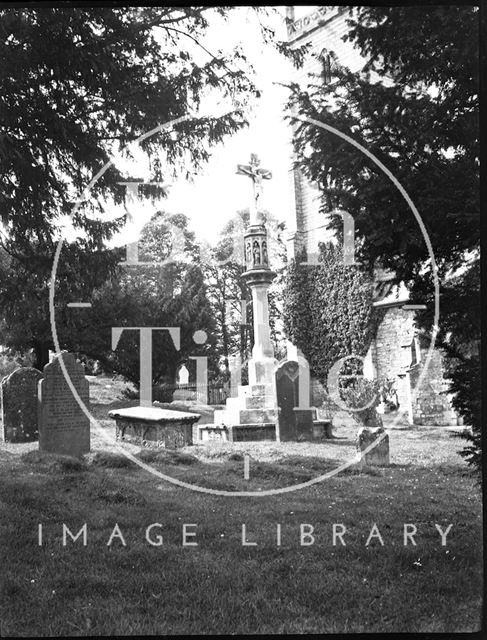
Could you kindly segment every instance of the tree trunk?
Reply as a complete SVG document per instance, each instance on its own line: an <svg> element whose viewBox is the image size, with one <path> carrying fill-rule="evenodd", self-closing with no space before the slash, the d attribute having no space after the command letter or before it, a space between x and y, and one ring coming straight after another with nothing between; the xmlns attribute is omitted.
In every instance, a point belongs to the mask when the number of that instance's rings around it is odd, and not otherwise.
<svg viewBox="0 0 487 640"><path fill-rule="evenodd" d="M49 356L50 344L47 342L36 342L34 345L34 362L33 366L39 370L39 371L43 372L44 366L49 363Z"/></svg>
<svg viewBox="0 0 487 640"><path fill-rule="evenodd" d="M227 324L227 318L225 306L225 299L223 302L221 313L221 321L222 348L225 371L227 376L230 377L229 356L229 340Z"/></svg>

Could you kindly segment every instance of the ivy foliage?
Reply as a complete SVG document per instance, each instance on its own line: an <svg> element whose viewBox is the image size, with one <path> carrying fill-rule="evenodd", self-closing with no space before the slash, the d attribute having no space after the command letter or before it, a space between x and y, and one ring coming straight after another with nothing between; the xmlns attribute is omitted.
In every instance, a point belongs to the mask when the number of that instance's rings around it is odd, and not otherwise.
<svg viewBox="0 0 487 640"><path fill-rule="evenodd" d="M287 336L302 352L308 361L311 374L325 384L331 367L341 358L353 355L365 357L382 315L372 306L373 294L373 280L370 273L359 268L355 265L344 265L342 247L331 243L321 243L318 259L319 265L306 265L304 252L291 262L285 284L283 296L284 306L284 329ZM343 374L348 370L344 365Z"/></svg>

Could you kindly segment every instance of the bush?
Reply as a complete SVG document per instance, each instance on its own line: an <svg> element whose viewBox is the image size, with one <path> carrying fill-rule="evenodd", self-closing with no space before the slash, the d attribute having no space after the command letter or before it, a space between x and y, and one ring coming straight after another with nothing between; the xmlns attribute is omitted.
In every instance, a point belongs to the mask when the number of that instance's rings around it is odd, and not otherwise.
<svg viewBox="0 0 487 640"><path fill-rule="evenodd" d="M474 354L457 363L451 376L452 381L449 391L454 394L452 403L455 409L464 417L465 423L472 427L472 432L464 431L461 436L467 440L468 444L460 454L477 474L479 481L482 476L482 447L481 424L481 398L482 394L481 381L481 364L479 355Z"/></svg>
<svg viewBox="0 0 487 640"><path fill-rule="evenodd" d="M14 359L7 355L2 354L0 357L0 379L11 374L15 370L20 367L19 366L18 362Z"/></svg>
<svg viewBox="0 0 487 640"><path fill-rule="evenodd" d="M11 374L15 370L20 367L33 367L33 356L28 352L24 354L8 350L7 350L0 354L0 379Z"/></svg>
<svg viewBox="0 0 487 640"><path fill-rule="evenodd" d="M340 392L341 397L348 407L357 411L350 411L354 420L362 426L375 428L374 427L382 427L382 420L376 410L381 398L383 385L380 381L363 378L357 378L353 382L341 387ZM361 407L365 408L357 410Z"/></svg>
<svg viewBox="0 0 487 640"><path fill-rule="evenodd" d="M84 369L85 375L98 375L104 372L98 360L89 357L82 354L76 354L76 355L80 362L84 365Z"/></svg>
<svg viewBox="0 0 487 640"><path fill-rule="evenodd" d="M152 401L168 403L172 402L175 389L175 386L167 383L163 383L158 385L154 385L152 389ZM123 397L129 400L139 400L140 394L139 389L135 389L127 386L127 387L121 391Z"/></svg>
<svg viewBox="0 0 487 640"><path fill-rule="evenodd" d="M397 392L396 387L396 381L393 379L384 379L380 381L380 389L381 397L388 411L395 411L399 408L399 404Z"/></svg>

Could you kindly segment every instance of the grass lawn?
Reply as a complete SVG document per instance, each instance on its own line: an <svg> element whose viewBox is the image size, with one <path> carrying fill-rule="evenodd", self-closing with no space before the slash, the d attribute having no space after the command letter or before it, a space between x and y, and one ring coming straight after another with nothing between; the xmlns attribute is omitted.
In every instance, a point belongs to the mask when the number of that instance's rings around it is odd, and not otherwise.
<svg viewBox="0 0 487 640"><path fill-rule="evenodd" d="M444 428L415 428L390 431L391 466L360 472L354 468L310 487L281 495L248 497L217 496L194 492L171 484L132 464L93 431L93 452L84 462L36 453L37 444L0 445L0 515L1 585L0 636L176 634L415 632L474 631L480 629L482 582L482 547L481 497L479 487L465 474L465 464L457 453L464 443ZM126 447L164 474L203 486L229 490L261 491L303 482L334 468L353 455L355 429L344 426L335 430L339 439L320 444L300 443L247 443L189 447L178 453L147 451ZM118 392L116 384L102 379L93 384L93 411L109 435L115 433L106 411L124 403L112 401ZM87 523L87 545L80 539L62 544L62 523L74 533ZM403 546L403 523L416 525L415 545ZM314 544L300 545L300 525L313 525ZM162 534L163 545L153 547L145 540L145 529L154 522L163 525L152 530L152 540ZM345 525L344 545L332 543L332 524ZM182 545L183 524L198 525L187 528L197 546ZM244 480L243 453L250 455L250 480ZM435 523L444 530L452 524L444 547ZM365 545L375 522L384 544L375 536ZM118 534L106 545L117 522L126 547ZM246 541L257 545L242 546L242 524L246 524ZM38 545L38 525L43 524L43 545ZM281 546L277 546L277 524L281 524Z"/></svg>

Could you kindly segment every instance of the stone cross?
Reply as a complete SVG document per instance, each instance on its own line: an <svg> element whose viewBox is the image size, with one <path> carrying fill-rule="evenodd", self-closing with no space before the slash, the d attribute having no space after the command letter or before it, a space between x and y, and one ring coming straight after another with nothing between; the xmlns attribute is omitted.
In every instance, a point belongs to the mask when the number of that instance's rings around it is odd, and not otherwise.
<svg viewBox="0 0 487 640"><path fill-rule="evenodd" d="M249 165L237 165L237 174L246 176L251 178L253 189L253 198L250 209L250 224L257 224L257 212L262 192L262 181L272 179L272 173L268 170L259 167L260 163L260 160L256 154L252 153Z"/></svg>

